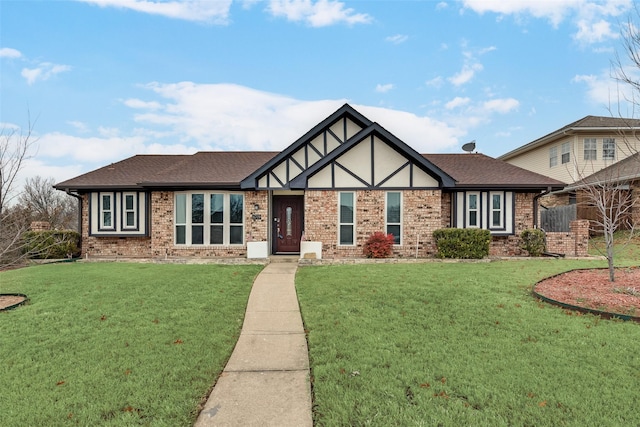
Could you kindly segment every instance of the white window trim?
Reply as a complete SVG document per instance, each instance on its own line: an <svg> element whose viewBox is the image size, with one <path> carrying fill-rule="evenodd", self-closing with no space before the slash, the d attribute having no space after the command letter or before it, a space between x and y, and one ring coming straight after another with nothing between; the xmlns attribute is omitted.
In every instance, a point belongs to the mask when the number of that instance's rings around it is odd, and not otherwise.
<svg viewBox="0 0 640 427"><path fill-rule="evenodd" d="M385 234L389 234L387 230L389 225L395 225L399 226L400 230L400 236L399 243L394 243L394 246L402 246L403 242L403 191L389 191L385 193ZM391 193L398 193L400 196L400 223L393 223L389 222L387 217L388 213L388 195Z"/></svg>
<svg viewBox="0 0 640 427"><path fill-rule="evenodd" d="M122 230L138 230L138 219L139 205L138 194L134 192L123 192L122 195L122 199L121 203L122 209ZM126 204L126 198L130 195L133 199L133 209L128 210ZM127 213L133 212L134 224L132 225L127 225Z"/></svg>
<svg viewBox="0 0 640 427"><path fill-rule="evenodd" d="M550 147L549 152L549 168L557 166L558 162L558 148L559 147L555 146L554 147Z"/></svg>
<svg viewBox="0 0 640 427"><path fill-rule="evenodd" d="M480 192L467 192L465 195L465 206L464 210L465 216L465 228L481 228L482 222L481 208L482 200ZM476 196L476 208L472 211L476 211L476 225L470 225L470 218L472 210L470 207L470 201L469 203L470 196Z"/></svg>
<svg viewBox="0 0 640 427"><path fill-rule="evenodd" d="M100 231L105 230L111 230L115 231L116 229L115 204L116 199L113 193L98 193L99 213L99 219L98 217ZM108 213L107 212L111 213L111 225L105 225L104 220L104 213ZM104 209L103 197L108 196L110 200L110 209Z"/></svg>
<svg viewBox="0 0 640 427"><path fill-rule="evenodd" d="M603 140L602 159L606 161L611 161L611 160L615 161L617 152L617 150L615 138L603 138ZM613 148L609 149L613 151L613 156L606 156L605 153L606 153L605 148L605 143L611 143Z"/></svg>
<svg viewBox="0 0 640 427"><path fill-rule="evenodd" d="M596 138L584 138L583 143L583 159L586 161L597 161L597 142ZM586 147L589 143L589 148ZM586 154L589 153L589 155Z"/></svg>
<svg viewBox="0 0 640 427"><path fill-rule="evenodd" d="M561 164L566 164L571 162L571 146L569 142L565 142L561 144L560 156ZM565 160L564 156L567 155L567 159L565 162Z"/></svg>
<svg viewBox="0 0 640 427"><path fill-rule="evenodd" d="M356 192L339 192L338 195L338 246L355 246L356 244ZM352 222L342 222L341 213L341 198L342 194L351 194L353 197L353 207L352 205L353 213ZM352 244L341 244L341 229L343 225L352 225Z"/></svg>
<svg viewBox="0 0 640 427"><path fill-rule="evenodd" d="M505 194L502 192L489 192L489 229L498 229L500 230L505 228ZM493 196L500 196L500 209L494 209L493 204ZM500 220L498 225L495 225L493 221L493 216L495 212L500 212Z"/></svg>
<svg viewBox="0 0 640 427"><path fill-rule="evenodd" d="M239 247L245 245L246 241L245 237L246 225L245 221L246 207L246 198L243 192L210 191L191 191L187 192L176 192L174 196L174 222L173 237L174 245L180 247L191 247L195 248L208 247ZM211 224L211 194L222 194L223 196L223 244L213 244L209 243L211 238L211 226L221 224ZM204 194L204 219L203 223L191 223L192 207L192 194ZM177 243L177 226L185 226L185 242L191 242L192 238L192 225L203 225L203 244L181 243ZM230 197L232 194L242 196L243 206L243 219L242 223L231 223ZM185 223L177 223L177 201L178 195L185 195L186 210ZM242 227L242 243L230 243L230 230L232 226Z"/></svg>

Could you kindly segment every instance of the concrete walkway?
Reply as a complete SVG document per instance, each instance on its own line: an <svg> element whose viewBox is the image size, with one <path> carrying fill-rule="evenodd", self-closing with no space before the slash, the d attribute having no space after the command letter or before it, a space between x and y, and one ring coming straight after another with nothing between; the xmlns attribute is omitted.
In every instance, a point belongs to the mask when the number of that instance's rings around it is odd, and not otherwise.
<svg viewBox="0 0 640 427"><path fill-rule="evenodd" d="M311 399L307 345L295 289L294 278L298 263L270 263L257 277L251 290L242 331L233 353L196 422L194 427L225 426L260 426L297 427L312 426Z"/></svg>

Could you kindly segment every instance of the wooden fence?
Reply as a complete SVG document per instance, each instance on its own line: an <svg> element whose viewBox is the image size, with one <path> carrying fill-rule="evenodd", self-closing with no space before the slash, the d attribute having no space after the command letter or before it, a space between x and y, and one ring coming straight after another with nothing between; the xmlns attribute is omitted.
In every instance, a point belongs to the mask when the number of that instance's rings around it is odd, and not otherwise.
<svg viewBox="0 0 640 427"><path fill-rule="evenodd" d="M540 214L540 225L542 229L548 232L570 232L570 222L577 219L577 206L575 203L570 205L553 207L554 208L543 209Z"/></svg>

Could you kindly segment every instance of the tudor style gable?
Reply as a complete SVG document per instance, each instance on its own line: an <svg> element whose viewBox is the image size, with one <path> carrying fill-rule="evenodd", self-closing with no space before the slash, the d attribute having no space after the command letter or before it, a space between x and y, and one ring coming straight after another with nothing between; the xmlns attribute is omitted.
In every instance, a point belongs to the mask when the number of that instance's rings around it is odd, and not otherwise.
<svg viewBox="0 0 640 427"><path fill-rule="evenodd" d="M371 124L369 120L347 104L346 104L321 122L279 154L250 175L241 182L241 189L280 189L289 188L289 182L314 165L324 159L337 148L344 144L354 135Z"/></svg>
<svg viewBox="0 0 640 427"><path fill-rule="evenodd" d="M295 189L378 188L382 189L401 188L440 188L444 186L452 186L456 183L451 177L378 124L371 122L350 106L346 104L261 168L241 182L242 189Z"/></svg>

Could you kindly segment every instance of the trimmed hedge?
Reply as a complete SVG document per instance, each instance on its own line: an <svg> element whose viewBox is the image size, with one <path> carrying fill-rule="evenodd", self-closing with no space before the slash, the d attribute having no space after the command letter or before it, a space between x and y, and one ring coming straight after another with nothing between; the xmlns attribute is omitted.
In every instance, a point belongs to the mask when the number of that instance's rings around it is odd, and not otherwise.
<svg viewBox="0 0 640 427"><path fill-rule="evenodd" d="M541 256L545 250L545 234L543 230L539 229L526 229L521 233L520 237L522 241L521 244L521 248L527 251L530 256L535 257Z"/></svg>
<svg viewBox="0 0 640 427"><path fill-rule="evenodd" d="M491 239L491 235L488 230L478 229L469 229L447 228L435 230L433 234L438 251L437 256L441 258L468 259L481 259L488 256Z"/></svg>
<svg viewBox="0 0 640 427"><path fill-rule="evenodd" d="M78 256L80 252L79 248L80 236L78 232L70 230L45 230L43 231L27 231L22 236L24 244L23 253L28 254L30 258L41 259L58 259L67 258L70 256Z"/></svg>

